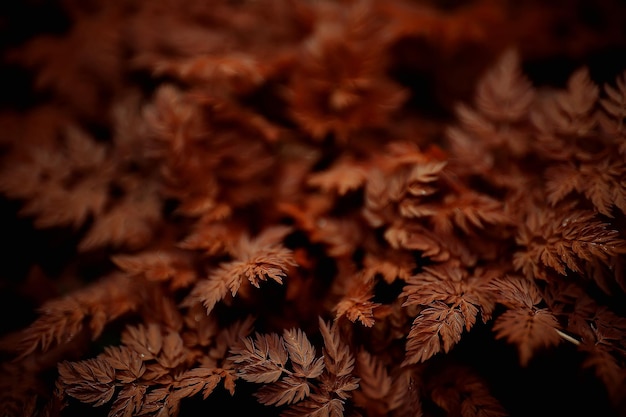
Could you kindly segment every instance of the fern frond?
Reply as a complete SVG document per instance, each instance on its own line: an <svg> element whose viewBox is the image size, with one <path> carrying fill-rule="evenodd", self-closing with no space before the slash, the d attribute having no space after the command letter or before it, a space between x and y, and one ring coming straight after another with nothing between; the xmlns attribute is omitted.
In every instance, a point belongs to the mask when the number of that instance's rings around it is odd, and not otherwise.
<svg viewBox="0 0 626 417"><path fill-rule="evenodd" d="M374 324L374 310L382 304L371 301L375 283L373 277L369 277L363 273L357 273L352 276L348 283L348 287L343 295L341 300L337 302L335 308L336 313L335 320L344 316L353 322L359 321L366 327L372 327Z"/></svg>
<svg viewBox="0 0 626 417"><path fill-rule="evenodd" d="M141 409L147 389L147 385L126 385L121 389L111 407L109 414L110 417L130 417L136 415Z"/></svg>
<svg viewBox="0 0 626 417"><path fill-rule="evenodd" d="M356 373L360 377L359 386L359 390L369 399L377 401L381 401L390 394L392 386L392 379L383 363L375 356L364 350L360 350L357 356ZM355 393L355 402L356 400L356 391Z"/></svg>
<svg viewBox="0 0 626 417"><path fill-rule="evenodd" d="M535 93L530 82L522 72L519 51L510 48L504 52L493 66L482 78L476 87L476 104L480 111L490 119L497 122L517 122L527 116L530 107L534 99Z"/></svg>
<svg viewBox="0 0 626 417"><path fill-rule="evenodd" d="M555 211L547 211L530 213L524 225L518 229L517 243L525 249L519 251L514 254L513 265L529 277L545 279L545 273L538 266L548 267L562 275L566 275L566 269L581 273L585 264L595 259L603 263L609 263L612 256L620 256L626 249L626 243L617 230L610 229L611 225L598 219L594 212L581 210L575 210L571 205L559 208Z"/></svg>
<svg viewBox="0 0 626 417"><path fill-rule="evenodd" d="M288 376L273 384L261 387L255 394L260 403L266 405L272 405L276 406L287 405L297 403L310 396L311 385L307 380L303 378Z"/></svg>
<svg viewBox="0 0 626 417"><path fill-rule="evenodd" d="M557 331L560 327L556 318L546 309L509 309L497 318L494 324L493 329L497 338L504 338L510 343L517 345L520 357L520 362L522 366L526 366L529 362L533 354L537 350L557 345L561 339Z"/></svg>
<svg viewBox="0 0 626 417"><path fill-rule="evenodd" d="M155 359L159 354L163 346L163 340L162 331L157 324L140 325L127 327L122 334L122 341L125 345L130 347L142 357L146 360Z"/></svg>
<svg viewBox="0 0 626 417"><path fill-rule="evenodd" d="M321 360L317 359L315 349L306 336L300 329L293 329L289 330L285 330L283 334L283 339L294 369L295 376L302 376L306 378L317 378L321 373L324 366Z"/></svg>
<svg viewBox="0 0 626 417"><path fill-rule="evenodd" d="M65 392L69 395L83 402L91 403L95 406L100 406L110 401L115 393L115 386L114 382L116 374L114 368L110 365L108 361L97 359L90 359L78 363L64 362L59 364L59 370L60 380L65 387Z"/></svg>
<svg viewBox="0 0 626 417"><path fill-rule="evenodd" d="M202 398L207 399L215 389L222 378L216 371L215 369L207 368L194 368L181 374L173 384L173 389L171 396L177 400L193 396L202 391Z"/></svg>
<svg viewBox="0 0 626 417"><path fill-rule="evenodd" d="M441 351L447 352L460 341L465 322L461 312L457 309L453 308L442 302L432 302L428 308L423 309L420 313L413 321L406 343L406 355L402 365L416 364L425 361Z"/></svg>
<svg viewBox="0 0 626 417"><path fill-rule="evenodd" d="M320 330L324 341L324 362L329 373L335 377L340 377L350 375L354 368L354 358L348 346L342 342L337 322L330 324L325 322L319 317Z"/></svg>
<svg viewBox="0 0 626 417"><path fill-rule="evenodd" d="M108 362L115 370L115 378L124 384L129 384L141 378L146 370L144 360L149 360L144 356L140 356L143 354L137 352L132 349L125 346L121 347L115 346L110 346L105 348L104 352L101 358Z"/></svg>
<svg viewBox="0 0 626 417"><path fill-rule="evenodd" d="M367 171L363 165L350 159L346 159L337 162L327 170L311 174L306 183L311 186L316 187L327 193L332 192L340 196L344 195L351 191L357 190L365 184L367 176Z"/></svg>
<svg viewBox="0 0 626 417"><path fill-rule="evenodd" d="M283 340L276 333L266 335L256 334L255 340L249 337L242 341L242 346L231 349L231 354L230 358L234 363L241 364L241 368L238 372L238 376L250 382L259 383L270 383L275 382L282 376L283 372L288 372L285 367L288 357Z"/></svg>

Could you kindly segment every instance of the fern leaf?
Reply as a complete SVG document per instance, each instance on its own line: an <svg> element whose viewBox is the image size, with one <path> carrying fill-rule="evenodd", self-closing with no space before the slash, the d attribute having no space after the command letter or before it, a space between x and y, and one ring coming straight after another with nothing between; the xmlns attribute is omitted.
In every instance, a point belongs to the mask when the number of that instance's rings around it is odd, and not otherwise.
<svg viewBox="0 0 626 417"><path fill-rule="evenodd" d="M221 379L220 375L216 373L214 369L208 368L196 368L183 372L172 385L173 389L171 396L177 400L193 396L197 394L201 391L204 399L207 399L217 386Z"/></svg>
<svg viewBox="0 0 626 417"><path fill-rule="evenodd" d="M267 385L260 388L255 395L261 404L279 406L287 404L291 404L299 402L310 395L310 387L309 383L306 379L297 377L288 376L273 384Z"/></svg>
<svg viewBox="0 0 626 417"><path fill-rule="evenodd" d="M160 252L148 253L143 252L140 256L118 255L112 257L112 261L123 270L132 274L140 274L145 273L150 279L157 280L164 280L174 274L175 270L170 266L172 255Z"/></svg>
<svg viewBox="0 0 626 417"><path fill-rule="evenodd" d="M316 378L321 374L324 364L322 360L316 360L315 353L315 349L306 336L300 329L292 329L290 330L285 330L283 334L283 339L291 361L294 368L294 375L309 378Z"/></svg>
<svg viewBox="0 0 626 417"><path fill-rule="evenodd" d="M342 342L338 327L336 322L331 325L326 323L319 317L320 330L324 340L324 361L326 365L326 369L333 375L337 377L347 376L352 373L354 366L354 358L348 346Z"/></svg>
<svg viewBox="0 0 626 417"><path fill-rule="evenodd" d="M568 160L574 157L585 159L590 157L593 153L586 142L592 137L597 124L597 120L594 111L599 95L599 88L591 81L588 69L583 67L573 73L568 80L567 89L554 94L547 97L532 115L531 119L534 125L538 130L538 149L551 158L564 161Z"/></svg>
<svg viewBox="0 0 626 417"><path fill-rule="evenodd" d="M209 352L209 356L212 358L221 360L226 358L230 350L236 346L251 333L253 329L254 319L251 315L236 321L227 327L221 330L216 336L214 344Z"/></svg>
<svg viewBox="0 0 626 417"><path fill-rule="evenodd" d="M124 384L129 384L139 379L145 373L146 369L143 359L138 353L126 347L120 347L110 346L105 348L104 353L101 357L108 362L116 371L116 379Z"/></svg>
<svg viewBox="0 0 626 417"><path fill-rule="evenodd" d="M458 308L462 315L466 329L470 330L475 323L477 315L480 311L484 322L489 319L494 307L494 303L489 284L501 271L477 268L472 275L451 262L451 264L441 264L434 267L423 267L424 271L407 279L401 296L406 296L403 306L419 305L430 306L434 303L445 303L454 308Z"/></svg>
<svg viewBox="0 0 626 417"><path fill-rule="evenodd" d="M356 366L357 374L360 378L359 388L363 393L367 397L374 400L382 400L390 393L392 384L392 379L384 365L379 359L365 350L360 350L357 356L357 364Z"/></svg>
<svg viewBox="0 0 626 417"><path fill-rule="evenodd" d="M509 49L502 54L497 62L479 82L476 93L476 103L479 109L491 119L496 121L515 122L525 117L534 98L534 91L528 79L522 74L519 53L515 50Z"/></svg>
<svg viewBox="0 0 626 417"><path fill-rule="evenodd" d="M218 302L225 298L229 291L234 296L237 292L241 283L242 276L241 275L242 269L246 265L239 261L221 264L207 279L199 280L187 297L183 300L182 305L189 307L193 306L197 302L201 302L208 314L210 313Z"/></svg>
<svg viewBox="0 0 626 417"><path fill-rule="evenodd" d="M433 302L430 307L424 309L420 313L414 320L407 338L406 347L406 354L403 365L413 364L425 361L434 355L442 351L447 352L456 344L460 341L465 322L461 312L457 309L450 307L444 303L440 302Z"/></svg>
<svg viewBox="0 0 626 417"><path fill-rule="evenodd" d="M177 416L180 402L172 398L171 397L171 387L167 386L155 388L146 393L142 407L138 414L141 415L148 414L152 414L158 417L172 417Z"/></svg>
<svg viewBox="0 0 626 417"><path fill-rule="evenodd" d="M518 348L521 366L526 366L529 362L534 352L539 349L557 345L560 341L560 337L556 330L560 327L556 318L546 309L514 309L506 311L496 319L493 329L498 339L504 338L509 342L515 344Z"/></svg>
<svg viewBox="0 0 626 417"><path fill-rule="evenodd" d="M137 415L139 411L142 407L147 388L147 385L128 384L121 389L112 405L108 415L110 417L131 417Z"/></svg>
<svg viewBox="0 0 626 417"><path fill-rule="evenodd" d="M570 206L560 208L554 212L535 213L530 215L522 228L518 230L517 242L525 249L514 254L513 262L516 269L521 270L529 277L545 278L545 274L538 269L536 265L543 265L565 276L567 268L576 272L582 272L586 263L596 259L603 263L610 263L613 256L617 256L626 250L626 242L622 239L617 231L610 228L610 224L597 219L595 213L589 211L575 210Z"/></svg>
<svg viewBox="0 0 626 417"><path fill-rule="evenodd" d="M60 344L71 340L83 330L83 323L86 316L85 310L85 306L73 297L70 297L65 299L52 301L44 305L42 310L46 312L27 328L23 330L16 340L9 347L20 352L19 358L27 356L38 350L46 351L56 344Z"/></svg>
<svg viewBox="0 0 626 417"><path fill-rule="evenodd" d="M158 325L151 323L146 326L141 324L137 326L128 326L122 334L122 343L137 352L143 360L155 359L161 352L163 345L163 338L161 330Z"/></svg>
<svg viewBox="0 0 626 417"><path fill-rule="evenodd" d="M363 261L366 276L373 276L380 274L385 282L390 284L398 279L405 280L412 275L412 271L416 268L416 263L414 258L409 251L397 250L390 250L380 254L367 253Z"/></svg>
<svg viewBox="0 0 626 417"><path fill-rule="evenodd" d="M186 358L186 350L183 343L183 341L178 332L169 332L163 339L162 349L156 359L158 363L167 368L175 368L183 362Z"/></svg>
<svg viewBox="0 0 626 417"><path fill-rule="evenodd" d="M108 245L127 248L133 250L143 247L148 243L153 234L153 228L161 219L161 201L154 187L142 187L138 184L134 184L126 197L101 215L97 217L95 222L81 241L78 248L84 252Z"/></svg>
<svg viewBox="0 0 626 417"><path fill-rule="evenodd" d="M320 399L306 400L301 402L287 409L281 416L286 417L303 417L307 416L312 417L344 417L344 403L338 399L333 399L329 400L324 398L318 398Z"/></svg>
<svg viewBox="0 0 626 417"><path fill-rule="evenodd" d="M512 276L508 276L503 278L498 278L494 280L489 284L496 295L496 301L512 309L519 308L524 308L531 309L542 301L541 293L533 281L519 277Z"/></svg>
<svg viewBox="0 0 626 417"><path fill-rule="evenodd" d="M259 383L269 383L276 382L283 374L288 357L288 355L282 340L277 334L262 335L257 333L255 339L248 337L242 341L242 346L231 348L231 354L230 358L233 362L242 364L242 368L238 371L238 376L250 382Z"/></svg>
<svg viewBox="0 0 626 417"><path fill-rule="evenodd" d="M372 301L375 281L371 278L362 273L359 273L354 275L350 281L349 286L342 298L335 306L336 315L335 320L343 316L347 317L352 322L360 321L366 327L372 327L374 324L374 310L382 304L373 302Z"/></svg>
<svg viewBox="0 0 626 417"><path fill-rule="evenodd" d="M330 169L320 172L311 174L308 179L307 184L319 188L325 192L333 192L341 196L358 189L366 183L367 173L363 165L348 159L336 162Z"/></svg>
<svg viewBox="0 0 626 417"><path fill-rule="evenodd" d="M91 403L95 406L100 406L110 401L115 393L115 370L107 361L98 359L89 359L79 362L64 362L60 363L58 368L61 383L65 392L69 395L83 402Z"/></svg>
<svg viewBox="0 0 626 417"><path fill-rule="evenodd" d="M615 79L615 87L608 84L604 85L605 98L600 99L600 103L604 109L604 113L600 115L599 121L604 131L609 134L617 145L618 152L622 155L626 154L625 126L624 125L626 117L626 71Z"/></svg>

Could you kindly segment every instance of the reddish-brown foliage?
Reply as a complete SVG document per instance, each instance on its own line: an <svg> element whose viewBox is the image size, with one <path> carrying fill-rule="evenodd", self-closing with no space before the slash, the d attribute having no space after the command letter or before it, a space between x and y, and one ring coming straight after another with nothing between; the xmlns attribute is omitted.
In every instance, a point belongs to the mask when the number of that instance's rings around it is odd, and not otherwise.
<svg viewBox="0 0 626 417"><path fill-rule="evenodd" d="M626 8L619 2L348 0L175 1L29 0L0 17L3 40L0 110L0 185L6 266L0 275L2 300L0 415L10 417L95 415L168 417L221 413L293 416L554 416L580 414L626 417L626 185ZM55 19L32 21L37 12L49 13ZM617 57L621 67L607 65Z"/></svg>

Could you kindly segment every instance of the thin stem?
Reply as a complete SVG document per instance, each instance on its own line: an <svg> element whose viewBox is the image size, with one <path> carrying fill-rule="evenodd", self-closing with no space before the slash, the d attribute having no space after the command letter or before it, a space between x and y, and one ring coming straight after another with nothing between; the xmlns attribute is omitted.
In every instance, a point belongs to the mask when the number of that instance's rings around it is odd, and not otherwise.
<svg viewBox="0 0 626 417"><path fill-rule="evenodd" d="M565 340L577 346L580 345L581 342L565 333L557 329L555 329L559 336Z"/></svg>

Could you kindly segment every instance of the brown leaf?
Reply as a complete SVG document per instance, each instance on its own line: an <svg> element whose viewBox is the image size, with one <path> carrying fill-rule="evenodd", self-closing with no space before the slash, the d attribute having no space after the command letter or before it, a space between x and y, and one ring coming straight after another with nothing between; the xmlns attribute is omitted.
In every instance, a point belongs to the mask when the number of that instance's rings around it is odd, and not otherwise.
<svg viewBox="0 0 626 417"><path fill-rule="evenodd" d="M173 385L174 390L173 390L171 395L178 400L195 395L201 391L203 391L203 398L206 399L213 391L221 379L220 375L216 374L214 369L204 368L195 368L181 374L177 381Z"/></svg>
<svg viewBox="0 0 626 417"><path fill-rule="evenodd" d="M144 385L129 384L124 386L118 394L116 399L113 403L109 412L108 417L131 417L137 415L143 404L144 398L147 388L148 387Z"/></svg>
<svg viewBox="0 0 626 417"><path fill-rule="evenodd" d="M447 352L456 344L460 341L465 322L461 313L457 308L452 308L441 302L433 302L431 306L421 311L418 317L414 319L411 329L407 337L406 348L406 356L403 362L405 364L413 364L425 361L434 355L442 351Z"/></svg>
<svg viewBox="0 0 626 417"><path fill-rule="evenodd" d="M116 369L116 379L121 382L127 384L133 382L142 377L146 369L146 368L142 359L138 353L131 349L126 347L105 347L105 351L102 357Z"/></svg>
<svg viewBox="0 0 626 417"><path fill-rule="evenodd" d="M58 367L60 379L63 388L66 393L82 402L91 403L95 406L100 406L110 401L115 392L115 371L107 361L98 359L89 359L79 362L61 362Z"/></svg>
<svg viewBox="0 0 626 417"><path fill-rule="evenodd" d="M497 338L506 338L508 342L517 345L520 357L520 362L522 366L526 366L535 352L540 349L556 345L560 342L560 337L556 330L560 327L556 318L546 309L512 309L506 311L496 319L493 328Z"/></svg>
<svg viewBox="0 0 626 417"><path fill-rule="evenodd" d="M291 329L283 331L283 339L291 361L297 368L301 372L307 373L307 372L315 359L315 349L301 329Z"/></svg>
<svg viewBox="0 0 626 417"><path fill-rule="evenodd" d="M300 401L309 396L311 387L306 379L296 377L288 376L274 384L265 385L259 389L255 395L260 403L266 405L272 405L279 406L287 404L292 404Z"/></svg>
<svg viewBox="0 0 626 417"><path fill-rule="evenodd" d="M151 323L146 326L141 324L136 327L130 325L122 334L122 342L127 346L131 348L138 353L142 360L146 361L155 358L161 351L163 344L163 338L161 332L161 330L157 324Z"/></svg>
<svg viewBox="0 0 626 417"><path fill-rule="evenodd" d="M182 339L178 333L174 332L169 332L163 339L163 343L161 351L157 358L157 362L167 368L175 368L186 359L185 354L186 354Z"/></svg>

